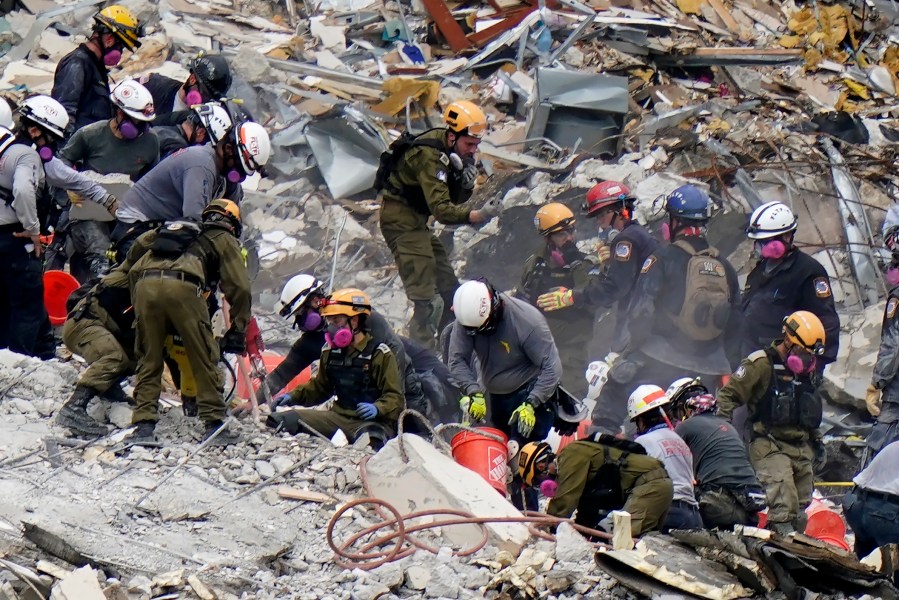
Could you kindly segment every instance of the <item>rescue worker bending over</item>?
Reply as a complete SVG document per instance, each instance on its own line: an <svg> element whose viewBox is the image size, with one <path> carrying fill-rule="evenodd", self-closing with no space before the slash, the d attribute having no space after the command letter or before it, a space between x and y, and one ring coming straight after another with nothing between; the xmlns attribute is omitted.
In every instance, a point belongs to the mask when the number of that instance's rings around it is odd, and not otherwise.
<svg viewBox="0 0 899 600"><path fill-rule="evenodd" d="M191 107L212 101L217 101L227 96L232 82L232 78L227 60L219 54L205 54L201 53L189 63L188 69L191 74L182 82L157 73L152 73L142 78L141 82L152 94L158 117L156 126L170 126L179 124L190 115Z"/></svg>
<svg viewBox="0 0 899 600"><path fill-rule="evenodd" d="M747 405L752 427L752 439L749 447L750 459L760 482L765 488L769 504L768 528L785 535L794 531L804 532L806 521L805 507L810 503L814 485L814 473L824 468L826 461L826 450L821 439L822 402L813 378L818 377L817 361L825 349L825 332L821 321L809 311L796 311L784 320L783 337L765 349L754 352L744 359L727 384L718 393L719 415L730 420L736 407Z"/></svg>
<svg viewBox="0 0 899 600"><path fill-rule="evenodd" d="M680 421L675 428L675 433L680 436L691 450L696 481L696 492L703 524L707 528L731 529L738 524L755 526L758 522L758 513L767 506L764 489L760 485L750 462L746 446L732 425L717 415L717 401L697 378L682 378L672 384L666 392L670 402L672 417Z"/></svg>
<svg viewBox="0 0 899 600"><path fill-rule="evenodd" d="M664 408L669 402L668 397L662 389L653 385L640 385L631 395L628 400L628 416L635 425L637 430L635 441L646 449L648 455L661 461L673 483L674 491L671 507L663 525L663 531L674 529L697 529L702 527L702 520L699 513L699 507L695 497L694 486L693 456L688 446L674 431Z"/></svg>
<svg viewBox="0 0 899 600"><path fill-rule="evenodd" d="M163 126L154 126L153 129L159 141L159 147L160 161L183 148L209 143L215 146L231 129L233 124L227 110L214 101L194 106L189 112L186 118L177 125Z"/></svg>
<svg viewBox="0 0 899 600"><path fill-rule="evenodd" d="M205 425L204 441L219 429L226 415L222 376L217 366L222 353L245 354L245 330L250 317L251 299L249 278L238 240L242 229L239 207L229 200L215 200L202 212L202 223L175 221L143 235L135 245L127 260L134 265L129 271L135 315L138 362L133 420L137 428L131 439L132 444L154 444L166 338L173 329L179 335L187 353L196 383L199 415ZM213 293L220 286L230 307L231 327L225 334L221 349L213 336L208 306L204 293ZM214 444L225 445L239 440L237 434L227 431L216 436Z"/></svg>
<svg viewBox="0 0 899 600"><path fill-rule="evenodd" d="M478 145L487 128L486 114L470 101L458 101L450 104L443 115L446 127L427 131L400 147L394 147L392 158L378 170L383 191L380 215L380 228L394 258L408 298L413 304L413 314L409 326L409 337L432 347L436 346L436 335L451 319L450 310L453 294L459 283L448 259L445 247L429 230L428 223L430 216L444 224L476 224L484 222L497 215L501 205L493 201L480 210L471 210L462 204L471 197L477 177L475 158Z"/></svg>
<svg viewBox="0 0 899 600"><path fill-rule="evenodd" d="M587 283L595 266L577 247L575 241L575 217L571 210L561 203L551 203L539 208L534 220L537 230L545 239L545 244L539 253L530 256L525 264L519 295L534 306L541 295L555 290L581 288ZM587 348L592 338L595 312L591 307L577 306L546 313L545 317L557 346L563 368L563 386L578 398L584 398L586 391L584 374L587 364Z"/></svg>
<svg viewBox="0 0 899 600"><path fill-rule="evenodd" d="M631 514L632 535L638 536L647 532L660 529L671 504L673 489L672 483L661 462L646 455L645 449L637 443L603 434L596 434L586 439L573 442L566 446L556 458L546 442L526 444L520 452L518 466L519 475L525 484L532 487L537 486L551 499L547 508L547 514L561 518L570 518L576 509L575 523L590 528L611 531L609 512L623 509ZM556 479L556 485L547 482Z"/></svg>
<svg viewBox="0 0 899 600"><path fill-rule="evenodd" d="M297 420L330 438L340 429L351 442L357 439L364 433L368 433L374 447L378 447L395 435L398 416L403 409L403 396L396 358L387 345L367 330L366 321L371 312L370 299L362 290L347 288L333 293L319 311L327 322L326 345L321 352L320 365L314 379L275 400L277 406L293 405L306 407L318 405L336 395L336 400L329 410L299 410L275 413L268 418L267 425L282 428L293 434L304 432Z"/></svg>
<svg viewBox="0 0 899 600"><path fill-rule="evenodd" d="M326 342L327 323L319 312L326 299L324 292L324 282L311 275L301 274L293 277L284 285L277 307L281 316L294 320L294 326L303 332L293 345L285 358L266 379L270 395L274 398L295 377L307 367L320 358L322 349ZM396 357L405 394L405 406L428 416L429 408L428 398L424 395L421 383L405 351L403 342L380 313L372 309L365 319L366 327L375 339L383 341ZM265 392L260 388L257 392L257 403L265 403Z"/></svg>
<svg viewBox="0 0 899 600"><path fill-rule="evenodd" d="M139 38L143 35L142 26L130 11L119 5L110 5L93 16L94 24L90 38L59 61L56 68L51 96L62 104L72 121L73 131L95 122L112 118L112 108L108 100L109 90L108 68L118 64L125 49L133 51L141 45Z"/></svg>

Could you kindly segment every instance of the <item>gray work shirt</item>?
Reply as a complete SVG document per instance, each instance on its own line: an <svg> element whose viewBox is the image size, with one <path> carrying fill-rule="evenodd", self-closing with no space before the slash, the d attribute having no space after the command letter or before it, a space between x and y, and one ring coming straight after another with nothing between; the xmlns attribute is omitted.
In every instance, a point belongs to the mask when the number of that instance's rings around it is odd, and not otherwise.
<svg viewBox="0 0 899 600"><path fill-rule="evenodd" d="M110 128L109 120L90 124L76 131L64 148L60 152L60 157L69 165L80 165L83 170L91 170L104 175L115 173L128 175L132 180L136 180L158 161L159 151L159 144L155 134L151 128L134 140L127 140L117 137Z"/></svg>
<svg viewBox="0 0 899 600"><path fill-rule="evenodd" d="M0 225L21 224L25 232L38 236L40 229L37 211L37 194L44 182L44 171L40 157L34 149L23 144L14 143L7 148L0 159L0 187L11 192L13 199L11 203L0 200Z"/></svg>
<svg viewBox="0 0 899 600"><path fill-rule="evenodd" d="M749 485L759 485L756 475L751 465L747 449L735 428L727 420L712 414L705 413L695 415L677 425L675 431L689 447L692 453L695 476L699 486L712 486L730 489L740 489Z"/></svg>
<svg viewBox="0 0 899 600"><path fill-rule="evenodd" d="M876 455L870 464L852 480L859 487L869 491L889 494L899 497L899 441L888 444Z"/></svg>
<svg viewBox="0 0 899 600"><path fill-rule="evenodd" d="M525 302L503 293L501 297L504 305L502 316L494 333L470 335L458 322L453 325L450 341L448 366L451 381L468 395L477 392L508 394L534 381L529 397L538 404L545 402L555 393L562 375L561 361L547 322L538 309ZM479 374L475 374L472 364L473 355L477 356Z"/></svg>
<svg viewBox="0 0 899 600"><path fill-rule="evenodd" d="M698 507L698 503L695 498L694 485L693 457L689 447L676 433L665 425L661 425L635 438L635 441L645 448L648 455L661 461L673 483L674 489L673 500L685 502Z"/></svg>
<svg viewBox="0 0 899 600"><path fill-rule="evenodd" d="M105 188L84 175L75 170L57 157L53 157L50 161L43 164L44 171L47 183L56 188L73 192L85 199L100 204L106 203L110 195Z"/></svg>

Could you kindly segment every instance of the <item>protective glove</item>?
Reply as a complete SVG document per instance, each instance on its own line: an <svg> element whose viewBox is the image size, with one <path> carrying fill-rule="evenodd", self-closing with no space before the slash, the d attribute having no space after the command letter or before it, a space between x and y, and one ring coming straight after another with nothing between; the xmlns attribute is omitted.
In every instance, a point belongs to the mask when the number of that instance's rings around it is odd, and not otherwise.
<svg viewBox="0 0 899 600"><path fill-rule="evenodd" d="M573 295L573 291L564 287L560 287L552 291L540 295L537 299L537 306L543 310L549 312L572 306L574 305Z"/></svg>
<svg viewBox="0 0 899 600"><path fill-rule="evenodd" d="M611 249L609 245L601 242L597 244L596 249L598 259L601 265L604 265L609 259L611 255Z"/></svg>
<svg viewBox="0 0 899 600"><path fill-rule="evenodd" d="M280 407L289 406L293 404L291 394L289 393L284 393L272 399L272 403L271 407L273 410Z"/></svg>
<svg viewBox="0 0 899 600"><path fill-rule="evenodd" d="M115 216L118 208L118 202L115 196L110 194L103 203L103 205L108 211L111 215Z"/></svg>
<svg viewBox="0 0 899 600"><path fill-rule="evenodd" d="M871 416L876 417L880 415L882 399L881 398L882 392L872 384L870 384L867 389L865 400L865 403L868 411Z"/></svg>
<svg viewBox="0 0 899 600"><path fill-rule="evenodd" d="M512 415L508 423L511 426L517 426L519 433L526 438L530 436L536 423L536 417L534 407L531 403L526 401L513 411Z"/></svg>
<svg viewBox="0 0 899 600"><path fill-rule="evenodd" d="M562 437L574 435L577 431L580 424L576 422L567 421L557 417L554 422L553 429Z"/></svg>
<svg viewBox="0 0 899 600"><path fill-rule="evenodd" d="M358 418L365 420L374 420L378 416L379 412L377 406L372 403L361 402L357 405L356 412Z"/></svg>
<svg viewBox="0 0 899 600"><path fill-rule="evenodd" d="M480 210L484 214L491 218L499 216L503 211L502 199L499 197L494 197L487 202Z"/></svg>
<svg viewBox="0 0 899 600"><path fill-rule="evenodd" d="M827 450L822 440L812 440L812 446L814 454L813 463L813 469L816 474L821 472L827 464Z"/></svg>
<svg viewBox="0 0 899 600"><path fill-rule="evenodd" d="M244 332L239 332L232 328L225 333L221 343L221 351L224 353L246 355L246 341Z"/></svg>
<svg viewBox="0 0 899 600"><path fill-rule="evenodd" d="M478 170L475 164L467 164L462 170L460 176L460 181L461 187L465 190L473 190L475 186L478 175Z"/></svg>
<svg viewBox="0 0 899 600"><path fill-rule="evenodd" d="M479 392L461 398L460 402L460 406L463 412L468 414L473 419L477 422L483 421L486 417L487 409L485 396Z"/></svg>

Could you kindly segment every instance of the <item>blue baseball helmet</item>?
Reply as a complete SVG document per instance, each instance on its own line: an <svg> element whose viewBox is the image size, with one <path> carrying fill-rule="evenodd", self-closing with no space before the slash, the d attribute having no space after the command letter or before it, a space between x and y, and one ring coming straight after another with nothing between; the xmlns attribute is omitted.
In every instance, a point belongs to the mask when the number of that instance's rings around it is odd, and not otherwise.
<svg viewBox="0 0 899 600"><path fill-rule="evenodd" d="M690 185L683 185L676 189L667 196L666 203L666 209L668 213L680 219L703 221L710 219L710 199L706 193L694 186Z"/></svg>

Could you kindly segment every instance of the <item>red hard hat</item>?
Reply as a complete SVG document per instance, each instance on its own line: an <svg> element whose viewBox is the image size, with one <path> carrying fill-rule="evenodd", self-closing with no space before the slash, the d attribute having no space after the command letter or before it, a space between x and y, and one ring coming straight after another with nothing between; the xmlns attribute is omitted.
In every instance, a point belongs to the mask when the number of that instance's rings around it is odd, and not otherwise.
<svg viewBox="0 0 899 600"><path fill-rule="evenodd" d="M585 214L590 217L595 216L600 210L618 203L624 203L634 200L629 189L624 183L613 181L604 181L594 186L588 193L582 208Z"/></svg>

